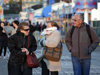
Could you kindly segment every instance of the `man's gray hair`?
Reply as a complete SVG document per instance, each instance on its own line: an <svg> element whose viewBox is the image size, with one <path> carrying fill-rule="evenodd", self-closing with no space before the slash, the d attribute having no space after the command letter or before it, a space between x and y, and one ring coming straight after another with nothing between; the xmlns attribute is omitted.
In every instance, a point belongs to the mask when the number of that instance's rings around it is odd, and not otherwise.
<svg viewBox="0 0 100 75"><path fill-rule="evenodd" d="M82 14L74 14L79 16L79 20L80 18L83 22L84 20L84 15Z"/></svg>

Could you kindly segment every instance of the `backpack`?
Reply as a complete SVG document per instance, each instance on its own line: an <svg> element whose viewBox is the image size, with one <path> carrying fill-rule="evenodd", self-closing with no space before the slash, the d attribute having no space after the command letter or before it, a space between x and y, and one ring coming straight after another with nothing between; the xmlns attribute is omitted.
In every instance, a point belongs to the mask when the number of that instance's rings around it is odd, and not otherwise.
<svg viewBox="0 0 100 75"><path fill-rule="evenodd" d="M58 45L56 46L58 47L53 48L49 47L45 47L43 51L44 57L48 60L55 61L59 61L61 57L62 53L62 42L60 41Z"/></svg>
<svg viewBox="0 0 100 75"><path fill-rule="evenodd" d="M93 42L91 35L90 28L90 26L86 24L86 27L87 33L90 39L91 43ZM72 35L74 31L75 27L73 25L70 33L70 37L72 38Z"/></svg>

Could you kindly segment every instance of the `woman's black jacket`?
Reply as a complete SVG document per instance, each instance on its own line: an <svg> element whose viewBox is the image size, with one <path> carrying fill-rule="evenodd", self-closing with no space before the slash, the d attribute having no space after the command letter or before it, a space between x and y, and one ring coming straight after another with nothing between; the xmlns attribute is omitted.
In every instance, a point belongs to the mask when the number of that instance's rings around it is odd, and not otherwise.
<svg viewBox="0 0 100 75"><path fill-rule="evenodd" d="M34 36L30 35L28 36L24 36L24 34L20 32L17 32L17 33L11 36L8 40L8 47L10 51L10 55L9 62L7 63L15 65L21 65L25 63L26 61L26 53L21 51L21 48L27 48L28 44L29 45L28 49L30 54L31 52L36 50L37 48L36 40L35 40ZM29 42L28 40L29 37Z"/></svg>
<svg viewBox="0 0 100 75"><path fill-rule="evenodd" d="M0 46L7 46L7 41L8 39L7 34L2 32L3 28L1 26L0 29Z"/></svg>

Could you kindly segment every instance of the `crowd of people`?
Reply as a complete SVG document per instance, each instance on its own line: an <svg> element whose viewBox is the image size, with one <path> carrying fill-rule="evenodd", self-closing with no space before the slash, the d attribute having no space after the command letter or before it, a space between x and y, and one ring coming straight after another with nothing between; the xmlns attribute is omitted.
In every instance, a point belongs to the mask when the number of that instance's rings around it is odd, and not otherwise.
<svg viewBox="0 0 100 75"><path fill-rule="evenodd" d="M48 25L42 25L37 22L36 26L29 21L29 23L25 22L18 23L20 22L16 20L14 20L11 25L9 22L0 22L0 58L2 58L2 53L4 49L4 53L3 54L5 59L7 48L7 46L10 52L10 56L8 62L8 75L32 75L32 68L28 67L26 61L26 56L37 50L37 42L35 36L33 35L35 31L39 31L43 32L41 34L42 38L40 40L40 44L43 49L43 51L41 47L42 58L41 63L42 72L40 73L43 75L59 75L59 71L61 70L61 64L60 59L62 51L63 51L62 46L63 45L59 45L61 42L61 35L59 29L59 27L57 23L53 21L48 21L46 24ZM98 46L99 40L94 30L88 24L84 23L84 19L82 15L80 14L76 14L72 17L73 21L73 24L70 30L66 33L65 42L71 55L73 66L74 75L89 75L91 62L91 54L95 49ZM67 61L66 62L67 64Z"/></svg>
<svg viewBox="0 0 100 75"><path fill-rule="evenodd" d="M14 20L11 24L8 22L7 21L5 22L0 21L0 58L2 58L2 52L5 52L3 54L4 58L3 56L4 60L6 58L6 54L7 48L8 38L16 33L17 30L20 23L18 20ZM44 25L40 25L39 26L38 21L36 25L31 24L30 20L29 22L30 32L31 35L34 31L39 31L39 32L45 28L46 28L46 27L45 23ZM4 51L3 50L4 48Z"/></svg>

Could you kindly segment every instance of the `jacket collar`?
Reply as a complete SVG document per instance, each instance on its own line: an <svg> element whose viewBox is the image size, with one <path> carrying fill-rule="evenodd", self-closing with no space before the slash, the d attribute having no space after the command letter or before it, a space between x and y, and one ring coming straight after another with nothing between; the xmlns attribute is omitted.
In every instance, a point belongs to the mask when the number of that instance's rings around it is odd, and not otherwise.
<svg viewBox="0 0 100 75"><path fill-rule="evenodd" d="M85 26L87 24L83 22L79 28L79 29ZM76 28L78 28L77 26Z"/></svg>
<svg viewBox="0 0 100 75"><path fill-rule="evenodd" d="M80 28L85 26L85 23L83 22Z"/></svg>
<svg viewBox="0 0 100 75"><path fill-rule="evenodd" d="M25 37L24 33L20 32L17 32L17 35L24 37Z"/></svg>

